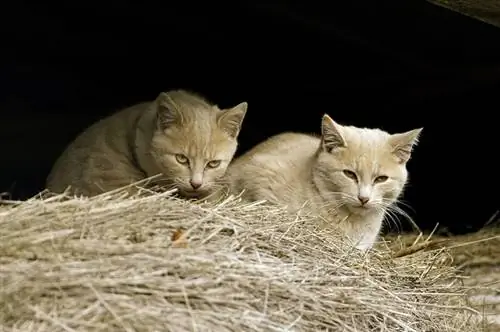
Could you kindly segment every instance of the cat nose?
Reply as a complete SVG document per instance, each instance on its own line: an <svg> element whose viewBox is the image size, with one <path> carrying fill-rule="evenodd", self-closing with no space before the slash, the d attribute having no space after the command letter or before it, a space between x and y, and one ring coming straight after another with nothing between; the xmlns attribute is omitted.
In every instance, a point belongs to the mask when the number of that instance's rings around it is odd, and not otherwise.
<svg viewBox="0 0 500 332"><path fill-rule="evenodd" d="M364 196L360 195L359 194L358 199L361 203L362 205L366 204L369 200L369 197Z"/></svg>
<svg viewBox="0 0 500 332"><path fill-rule="evenodd" d="M202 183L201 181L194 180L190 180L190 184L192 187L192 188L196 190L197 189L201 187Z"/></svg>

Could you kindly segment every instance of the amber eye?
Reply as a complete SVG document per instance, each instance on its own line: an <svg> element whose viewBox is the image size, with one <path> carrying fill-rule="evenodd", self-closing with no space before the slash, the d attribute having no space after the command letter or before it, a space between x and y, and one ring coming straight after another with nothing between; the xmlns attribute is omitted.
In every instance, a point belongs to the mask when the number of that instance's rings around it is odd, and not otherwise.
<svg viewBox="0 0 500 332"><path fill-rule="evenodd" d="M185 155L181 154L176 154L175 157L178 163L182 164L184 165L189 163L189 160Z"/></svg>
<svg viewBox="0 0 500 332"><path fill-rule="evenodd" d="M353 171L347 170L343 170L344 175L352 179L357 181L357 177L355 173Z"/></svg>
<svg viewBox="0 0 500 332"><path fill-rule="evenodd" d="M379 176L375 178L374 182L376 183L380 183L384 182L388 180L388 176Z"/></svg>
<svg viewBox="0 0 500 332"><path fill-rule="evenodd" d="M208 161L207 166L210 168L216 168L221 165L221 160L213 160L209 162Z"/></svg>

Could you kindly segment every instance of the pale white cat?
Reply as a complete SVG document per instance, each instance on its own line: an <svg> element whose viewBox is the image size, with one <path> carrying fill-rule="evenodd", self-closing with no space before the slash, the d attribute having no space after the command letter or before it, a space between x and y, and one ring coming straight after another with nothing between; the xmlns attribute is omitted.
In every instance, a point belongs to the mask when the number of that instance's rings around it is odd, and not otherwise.
<svg viewBox="0 0 500 332"><path fill-rule="evenodd" d="M274 136L263 142L233 161L226 174L232 193L237 194L244 190L242 197L248 201L266 200L271 203L286 205L292 212L301 209L321 216L330 225L335 225L352 241L356 248L364 250L372 247L378 236L385 215L401 194L408 179L407 165L422 128L392 135L379 129L370 129L338 125L326 114L322 117L321 138L299 133L285 133Z"/></svg>

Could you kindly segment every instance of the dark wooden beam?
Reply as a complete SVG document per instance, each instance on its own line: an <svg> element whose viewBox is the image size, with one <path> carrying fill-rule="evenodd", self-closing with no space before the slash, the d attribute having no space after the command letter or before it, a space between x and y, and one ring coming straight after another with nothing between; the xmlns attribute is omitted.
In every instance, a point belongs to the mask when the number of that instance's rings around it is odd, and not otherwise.
<svg viewBox="0 0 500 332"><path fill-rule="evenodd" d="M500 1L496 0L426 0L431 3L457 12L474 18L481 21L491 24L495 26L500 27Z"/></svg>

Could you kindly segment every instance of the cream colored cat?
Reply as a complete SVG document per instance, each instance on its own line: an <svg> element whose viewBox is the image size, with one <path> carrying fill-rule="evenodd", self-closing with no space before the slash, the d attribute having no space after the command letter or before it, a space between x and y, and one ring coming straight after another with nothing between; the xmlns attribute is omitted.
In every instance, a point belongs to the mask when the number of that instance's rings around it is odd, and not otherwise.
<svg viewBox="0 0 500 332"><path fill-rule="evenodd" d="M322 138L298 133L285 133L274 136L259 144L237 159L229 166L226 175L232 187L232 193L237 194L243 192L242 197L249 201L267 200L271 203L285 205L292 211L302 209L323 217L329 225L336 225L353 243L358 249L364 250L372 247L377 238L385 215L401 194L408 178L407 165L422 128L394 135L378 129L370 129L338 125L328 115L324 115L322 121Z"/></svg>
<svg viewBox="0 0 500 332"><path fill-rule="evenodd" d="M80 195L91 196L122 187L155 175L161 175L154 183L170 188L177 188L180 196L190 198L203 198L218 188L217 182L223 175L237 148L237 139L247 108L247 103L243 102L232 108L222 110L195 94L182 90L174 90L160 93L156 100L135 105L118 112L92 125L77 137L66 149L56 162L47 180L47 188L53 192L62 192L70 186L70 192Z"/></svg>

